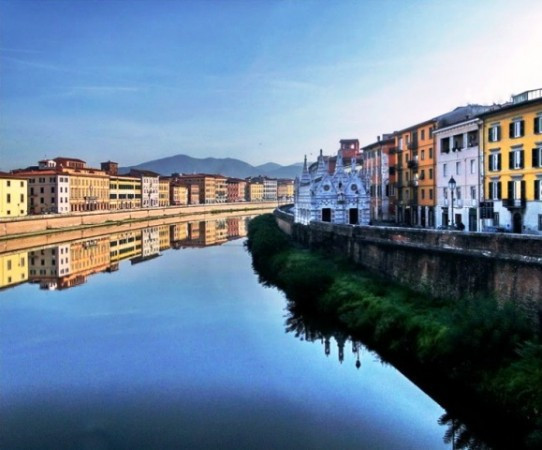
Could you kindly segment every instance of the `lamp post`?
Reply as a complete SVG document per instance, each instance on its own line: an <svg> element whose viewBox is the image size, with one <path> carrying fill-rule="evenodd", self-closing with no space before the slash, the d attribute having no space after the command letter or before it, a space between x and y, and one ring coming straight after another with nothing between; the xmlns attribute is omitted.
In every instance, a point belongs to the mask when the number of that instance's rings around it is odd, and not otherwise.
<svg viewBox="0 0 542 450"><path fill-rule="evenodd" d="M454 217L453 213L454 203L454 191L456 188L456 182L452 176L448 182L448 186L451 192L451 223L452 229L454 226Z"/></svg>

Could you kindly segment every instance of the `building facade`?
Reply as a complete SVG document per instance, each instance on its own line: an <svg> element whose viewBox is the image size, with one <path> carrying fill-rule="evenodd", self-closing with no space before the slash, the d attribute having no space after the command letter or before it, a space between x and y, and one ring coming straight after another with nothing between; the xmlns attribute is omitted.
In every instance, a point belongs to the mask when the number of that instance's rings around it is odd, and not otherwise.
<svg viewBox="0 0 542 450"><path fill-rule="evenodd" d="M308 224L312 221L320 221L341 224L357 224L366 225L370 223L370 195L365 179L361 171L356 170L356 157L351 158L351 169L349 173L344 168L341 149L339 150L336 160L336 165L333 174L330 174L321 150L318 159L316 171L311 175L307 167L306 156L302 174L295 182L294 219L296 223Z"/></svg>
<svg viewBox="0 0 542 450"><path fill-rule="evenodd" d="M19 217L28 215L28 182L26 178L6 173L0 172L0 218Z"/></svg>
<svg viewBox="0 0 542 450"><path fill-rule="evenodd" d="M381 139L379 136L376 142L362 148L363 162L364 171L365 169L370 185L371 208L370 211L372 221L395 221L395 206L392 195L394 186L390 181L390 153L394 145L394 137L390 134L384 134Z"/></svg>
<svg viewBox="0 0 542 450"><path fill-rule="evenodd" d="M480 152L480 133L482 121L476 118L435 130L434 133L436 144L437 164L436 169L437 191L437 203L436 226L440 228L456 227L470 231L481 231L483 227L481 221L480 205L481 199L482 178ZM450 181L454 181L456 186L452 194L450 188Z"/></svg>
<svg viewBox="0 0 542 450"><path fill-rule="evenodd" d="M483 123L483 142L484 186L483 196L488 212L484 215L486 224L504 228L517 233L542 234L542 89L530 91L512 97L512 101L501 108L482 115Z"/></svg>
<svg viewBox="0 0 542 450"><path fill-rule="evenodd" d="M141 208L155 208L159 206L159 175L154 172L146 170L131 169L127 176L136 177L141 180Z"/></svg>

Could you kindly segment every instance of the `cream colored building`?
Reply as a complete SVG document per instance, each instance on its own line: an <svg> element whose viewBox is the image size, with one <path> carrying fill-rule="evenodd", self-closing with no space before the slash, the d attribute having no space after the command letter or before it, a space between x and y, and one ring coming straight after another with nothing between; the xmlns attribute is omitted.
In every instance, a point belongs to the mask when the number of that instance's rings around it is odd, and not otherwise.
<svg viewBox="0 0 542 450"><path fill-rule="evenodd" d="M0 218L4 218L26 216L28 212L27 203L27 179L23 177L0 172Z"/></svg>

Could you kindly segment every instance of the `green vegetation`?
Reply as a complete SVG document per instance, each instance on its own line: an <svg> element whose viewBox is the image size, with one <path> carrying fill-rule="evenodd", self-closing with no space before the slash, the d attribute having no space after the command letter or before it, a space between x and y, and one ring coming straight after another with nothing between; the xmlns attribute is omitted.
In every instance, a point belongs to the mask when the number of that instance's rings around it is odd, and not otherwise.
<svg viewBox="0 0 542 450"><path fill-rule="evenodd" d="M472 395L472 399L511 418L526 442L514 447L542 448L542 344L521 312L513 304L499 305L492 299L473 299L458 301L429 298L364 272L347 261L332 256L310 251L296 245L277 226L273 215L267 214L253 219L249 225L247 246L252 254L254 267L264 283L275 285L283 290L292 301L341 324L348 333L359 337L370 347L376 349L383 358L394 362L407 360L428 375Z"/></svg>

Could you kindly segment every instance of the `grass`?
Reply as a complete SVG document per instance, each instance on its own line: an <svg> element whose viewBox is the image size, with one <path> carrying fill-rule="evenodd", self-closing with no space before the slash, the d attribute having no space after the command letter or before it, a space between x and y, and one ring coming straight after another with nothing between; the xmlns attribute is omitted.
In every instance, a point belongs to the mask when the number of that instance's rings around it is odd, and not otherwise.
<svg viewBox="0 0 542 450"><path fill-rule="evenodd" d="M249 225L247 246L252 254L254 266L263 283L275 285L283 290L292 301L340 324L350 334L361 337L368 346L375 349L386 359L400 361L408 359L440 382L450 383L474 394L475 399L496 408L505 415L512 418L523 427L522 441L515 448L542 448L542 345L527 319L513 304L498 305L493 298L454 300L430 298L367 273L338 257L307 250L294 243L278 227L272 214L266 214L253 219Z"/></svg>

